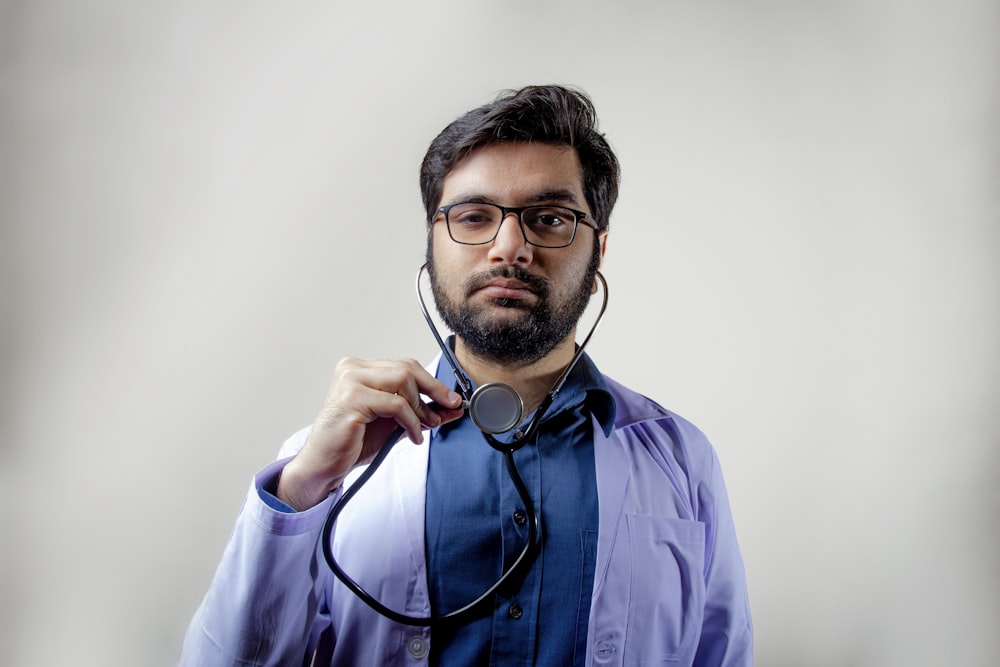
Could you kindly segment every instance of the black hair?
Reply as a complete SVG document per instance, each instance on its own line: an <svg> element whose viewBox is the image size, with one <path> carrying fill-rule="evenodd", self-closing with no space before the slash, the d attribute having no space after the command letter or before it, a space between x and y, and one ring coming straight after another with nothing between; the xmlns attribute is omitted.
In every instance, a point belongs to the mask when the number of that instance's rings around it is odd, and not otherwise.
<svg viewBox="0 0 1000 667"><path fill-rule="evenodd" d="M602 134L598 132L596 111L589 97L581 91L557 85L525 87L515 91L505 91L494 101L466 113L447 126L431 143L421 165L420 186L428 224L433 222L442 195L444 179L457 163L475 149L485 145L520 141L572 146L576 151L581 164L584 195L600 230L608 229L610 215L618 196L620 169L616 156Z"/></svg>

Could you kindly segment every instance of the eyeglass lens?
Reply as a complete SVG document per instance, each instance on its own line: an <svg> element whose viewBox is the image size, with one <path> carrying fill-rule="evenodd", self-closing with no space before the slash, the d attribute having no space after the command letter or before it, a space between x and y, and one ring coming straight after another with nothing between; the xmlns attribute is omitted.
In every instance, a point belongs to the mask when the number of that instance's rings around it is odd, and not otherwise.
<svg viewBox="0 0 1000 667"><path fill-rule="evenodd" d="M562 247L570 244L573 239L577 221L575 213L571 209L555 206L525 207L520 214L521 226L529 243L544 247ZM494 238L503 219L503 209L496 205L481 203L462 203L454 205L448 210L447 219L450 233L455 241L461 243L476 244L489 242Z"/></svg>

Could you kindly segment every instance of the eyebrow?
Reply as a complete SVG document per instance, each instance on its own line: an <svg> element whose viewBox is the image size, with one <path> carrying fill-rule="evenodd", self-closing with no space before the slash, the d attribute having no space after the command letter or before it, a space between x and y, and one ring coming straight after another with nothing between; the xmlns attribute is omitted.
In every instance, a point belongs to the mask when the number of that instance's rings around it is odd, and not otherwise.
<svg viewBox="0 0 1000 667"><path fill-rule="evenodd" d="M525 198L525 205L533 205L548 202L555 202L580 206L581 204L577 197L571 190L565 189L553 189L538 192ZM481 194L470 194L466 195L459 195L451 201L456 202L484 203L488 204L499 205L497 201L491 197Z"/></svg>
<svg viewBox="0 0 1000 667"><path fill-rule="evenodd" d="M541 192L527 199L531 203L536 203L552 201L574 204L578 207L581 203L572 191L564 189L555 189Z"/></svg>

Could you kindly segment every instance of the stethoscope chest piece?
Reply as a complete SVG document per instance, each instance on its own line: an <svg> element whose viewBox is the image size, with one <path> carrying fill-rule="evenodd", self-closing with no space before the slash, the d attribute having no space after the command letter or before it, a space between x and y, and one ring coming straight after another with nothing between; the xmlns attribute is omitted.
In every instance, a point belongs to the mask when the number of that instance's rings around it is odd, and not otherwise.
<svg viewBox="0 0 1000 667"><path fill-rule="evenodd" d="M491 434L499 434L504 433L512 429L520 423L522 417L523 405L521 398L513 388L506 384L499 382L492 382L480 386L473 394L469 402L469 413L474 423L481 431Z"/></svg>

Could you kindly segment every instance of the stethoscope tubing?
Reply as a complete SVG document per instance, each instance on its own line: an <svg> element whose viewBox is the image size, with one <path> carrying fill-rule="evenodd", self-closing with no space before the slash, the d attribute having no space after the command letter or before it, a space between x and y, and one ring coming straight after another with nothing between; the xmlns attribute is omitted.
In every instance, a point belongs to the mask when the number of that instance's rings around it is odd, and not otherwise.
<svg viewBox="0 0 1000 667"><path fill-rule="evenodd" d="M413 616L391 609L376 599L344 571L334 557L332 545L332 531L337 518L346 505L370 478L386 459L393 446L399 441L405 430L398 426L387 440L382 448L367 468L350 487L346 489L331 509L327 517L321 536L323 552L326 562L338 579L361 600L381 615L401 624L424 627L437 623L453 620L470 612L495 594L529 558L537 542L540 529L538 518L531 496L517 469L513 458L514 450L504 451L504 457L507 471L523 504L527 516L528 538L516 560L504 570L499 579L476 599L461 607L445 614L426 616Z"/></svg>
<svg viewBox="0 0 1000 667"><path fill-rule="evenodd" d="M334 574L347 588L372 609L386 618L404 625L424 627L456 619L471 612L490 598L527 562L538 543L541 528L533 500L515 465L514 453L535 437L542 418L581 357L589 341L603 317L608 301L607 284L601 272L596 272L603 289L603 301L596 320L571 361L537 409L528 427L517 432L512 442L504 443L486 432L482 433L489 445L504 455L506 470L523 504L527 520L528 536L524 546L515 561L503 570L498 580L478 597L462 607L441 615L414 616L391 609L376 599L342 569L333 553L333 530L337 519L348 503L379 468L406 431L400 425L390 435L374 459L352 484L345 489L328 514L320 537L325 560ZM420 288L420 280L427 267L425 263L417 274L417 295L422 312L445 358L452 367L460 393L468 407L473 394L471 380L461 367L453 353L441 337L428 312Z"/></svg>

